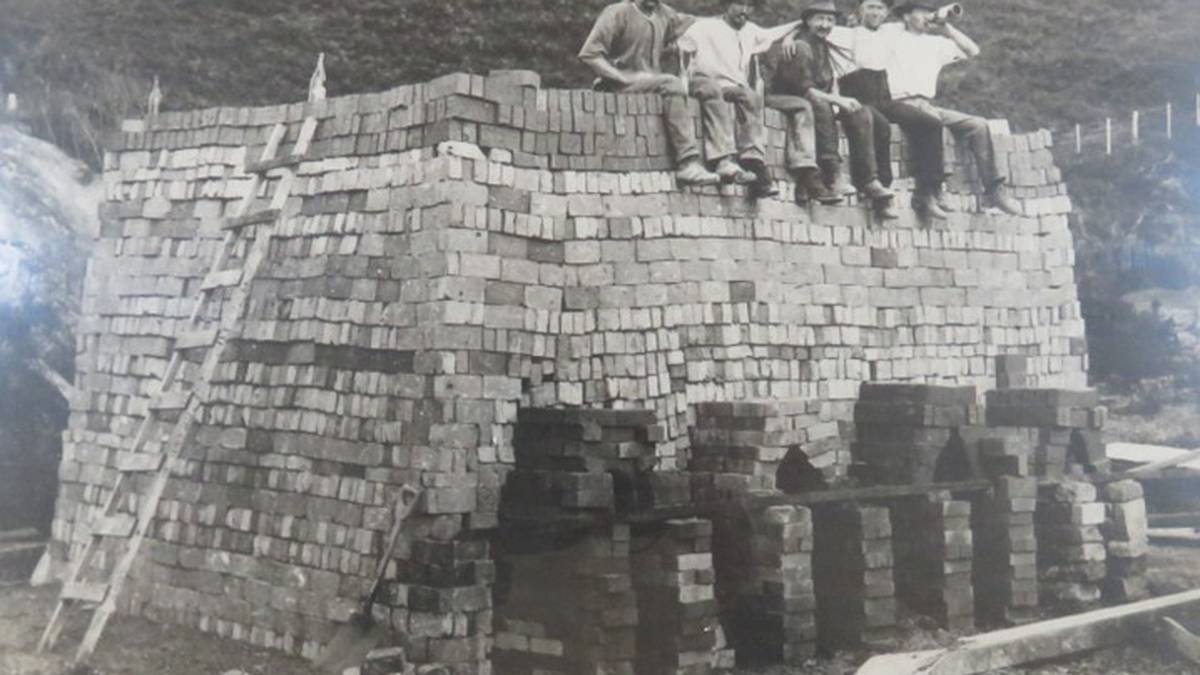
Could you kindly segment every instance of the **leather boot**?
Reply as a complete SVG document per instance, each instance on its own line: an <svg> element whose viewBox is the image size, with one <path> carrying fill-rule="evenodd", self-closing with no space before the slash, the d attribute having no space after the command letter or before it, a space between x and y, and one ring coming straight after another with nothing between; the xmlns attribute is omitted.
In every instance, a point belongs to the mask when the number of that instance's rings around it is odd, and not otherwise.
<svg viewBox="0 0 1200 675"><path fill-rule="evenodd" d="M948 218L948 213L939 206L934 192L928 189L919 189L913 193L912 202L912 206L914 210L919 216L936 219L943 220Z"/></svg>
<svg viewBox="0 0 1200 675"><path fill-rule="evenodd" d="M816 166L797 170L794 175L796 183L795 199L797 204L804 205L810 200L826 205L833 205L842 202L844 198L828 189L822 179Z"/></svg>
<svg viewBox="0 0 1200 675"><path fill-rule="evenodd" d="M895 206L895 201L894 196L888 196L886 197L876 198L871 201L876 215L880 220L893 220L898 219L900 215Z"/></svg>
<svg viewBox="0 0 1200 675"><path fill-rule="evenodd" d="M779 191L774 182L769 168L764 162L757 160L743 160L743 164L754 174L754 180L748 185L748 192L751 197L756 199L765 198L778 195Z"/></svg>
<svg viewBox="0 0 1200 675"><path fill-rule="evenodd" d="M821 160L819 163L822 181L833 193L842 196L854 195L858 191L850 183L842 171L842 162L839 160Z"/></svg>
<svg viewBox="0 0 1200 675"><path fill-rule="evenodd" d="M997 183L985 193L984 200L985 206L989 207L996 208L1010 215L1022 215L1021 205L1009 195L1003 183Z"/></svg>

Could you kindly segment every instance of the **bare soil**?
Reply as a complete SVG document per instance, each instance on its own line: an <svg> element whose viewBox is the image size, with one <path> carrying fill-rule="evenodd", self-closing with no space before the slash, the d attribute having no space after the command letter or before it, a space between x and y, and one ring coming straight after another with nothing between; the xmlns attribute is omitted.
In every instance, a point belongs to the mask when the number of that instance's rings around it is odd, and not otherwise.
<svg viewBox="0 0 1200 675"><path fill-rule="evenodd" d="M110 624L97 652L82 669L71 670L64 651L82 634L83 620L69 622L57 654L36 655L33 650L57 597L58 586L34 589L24 585L0 586L0 675L224 675L231 671L254 675L319 675L308 662L195 631L130 617L116 617ZM1199 668L1182 662L1157 634L1130 636L1129 644L1077 658L1020 669L997 671L1007 675L1187 675L1200 672ZM1150 579L1153 592L1162 595L1200 587L1200 548L1158 547L1152 552ZM801 668L774 668L737 671L737 675L850 675L870 654L851 653L829 660L817 660ZM918 650L950 645L960 636L933 628L919 619L903 621L898 650ZM1200 632L1200 608L1192 616L1182 615L1175 618Z"/></svg>

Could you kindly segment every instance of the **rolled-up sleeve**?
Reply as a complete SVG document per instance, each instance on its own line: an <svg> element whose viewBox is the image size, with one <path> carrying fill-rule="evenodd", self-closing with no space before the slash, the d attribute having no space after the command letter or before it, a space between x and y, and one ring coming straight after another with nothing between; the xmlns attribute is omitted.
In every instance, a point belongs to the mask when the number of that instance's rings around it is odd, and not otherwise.
<svg viewBox="0 0 1200 675"><path fill-rule="evenodd" d="M612 46L619 29L619 14L617 6L609 6L599 16L578 55L580 59L587 61L597 58L609 58Z"/></svg>

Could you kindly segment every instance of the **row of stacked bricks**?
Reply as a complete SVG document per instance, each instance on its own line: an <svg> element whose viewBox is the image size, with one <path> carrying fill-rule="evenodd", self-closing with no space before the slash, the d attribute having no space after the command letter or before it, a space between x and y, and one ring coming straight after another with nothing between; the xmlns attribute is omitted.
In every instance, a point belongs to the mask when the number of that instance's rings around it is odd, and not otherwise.
<svg viewBox="0 0 1200 675"><path fill-rule="evenodd" d="M690 497L690 486L686 476L675 474L655 475L656 444L664 439L664 432L652 410L603 410L526 408L520 410L514 437L516 468L508 477L502 495L501 516L546 514L558 510L631 510L643 503L656 502L661 505L686 502Z"/></svg>
<svg viewBox="0 0 1200 675"><path fill-rule="evenodd" d="M906 533L894 540L896 594L898 599L911 610L934 619L949 630L969 630L975 626L975 613L973 568L974 550L970 501L955 501L950 493L940 492L905 500L893 506L891 511L894 531Z"/></svg>
<svg viewBox="0 0 1200 675"><path fill-rule="evenodd" d="M813 508L814 536L814 569L813 576L817 602L818 643L822 651L831 652L863 646L888 647L893 646L897 621L894 573L893 532L889 508L841 504Z"/></svg>
<svg viewBox="0 0 1200 675"><path fill-rule="evenodd" d="M854 469L863 479L875 484L926 484L938 481L964 480L970 476L971 469L963 436L974 437L969 431L981 421L974 387L953 387L872 382L863 384L854 411L856 441L853 446Z"/></svg>
<svg viewBox="0 0 1200 675"><path fill-rule="evenodd" d="M778 480L785 462L800 461L801 456L816 485L835 483L846 476L849 456L841 440L840 423L822 414L823 406L820 401L768 401L709 402L695 404L695 424L690 428L691 454L686 467L693 477L693 497L700 502L727 499L755 492L770 492L782 487Z"/></svg>
<svg viewBox="0 0 1200 675"><path fill-rule="evenodd" d="M1038 479L1025 472L1020 474L992 474L994 489L976 497L971 505L975 548L974 564L977 617L983 625L996 626L1028 622L1036 617L1039 601L1038 566L1038 540L1035 528L1035 515L1038 505ZM989 462L985 453L985 465L998 463L994 460ZM1009 459L1012 455L991 455Z"/></svg>
<svg viewBox="0 0 1200 675"><path fill-rule="evenodd" d="M733 668L735 652L727 646L715 593L716 581L713 558L713 525L711 521L700 519L681 519L655 524L635 532L632 564L639 618L636 662L638 675L704 675Z"/></svg>
<svg viewBox="0 0 1200 675"><path fill-rule="evenodd" d="M1107 603L1123 603L1145 599L1149 594L1147 579L1147 557L1149 549L1147 512L1142 484L1136 481L1128 480L1109 483L1100 487L1100 499L1105 503L1106 517L1102 530L1106 540L1107 562L1107 574L1103 586L1103 596Z"/></svg>
<svg viewBox="0 0 1200 675"><path fill-rule="evenodd" d="M1105 539L1101 529L1106 520L1106 505L1097 501L1097 489L1093 484L1079 481L1065 481L1040 487L1038 495L1039 504L1035 515L1039 577L1039 597L1042 602L1060 610L1079 611L1101 601L1101 583L1107 575Z"/></svg>
<svg viewBox="0 0 1200 675"><path fill-rule="evenodd" d="M566 540L551 537L540 542L541 551L500 555L507 579L503 590L498 593L496 635L492 655L496 672L533 675L588 675L595 674L632 675L635 671L639 614L630 565L631 532L628 524L590 530Z"/></svg>
<svg viewBox="0 0 1200 675"><path fill-rule="evenodd" d="M1086 473L1107 470L1108 465L1101 432L1107 417L1107 409L1100 405L1098 394L1094 390L1026 389L1009 388L989 391L986 395L986 416L990 436L1006 440L1016 447L1032 448L1032 473L1041 477L1055 479L1067 476L1078 478Z"/></svg>
<svg viewBox="0 0 1200 675"><path fill-rule="evenodd" d="M721 575L720 599L722 611L740 665L777 664L801 665L815 654L817 635L813 555L815 543L812 512L806 507L783 505L756 510L728 512L716 521L717 568Z"/></svg>

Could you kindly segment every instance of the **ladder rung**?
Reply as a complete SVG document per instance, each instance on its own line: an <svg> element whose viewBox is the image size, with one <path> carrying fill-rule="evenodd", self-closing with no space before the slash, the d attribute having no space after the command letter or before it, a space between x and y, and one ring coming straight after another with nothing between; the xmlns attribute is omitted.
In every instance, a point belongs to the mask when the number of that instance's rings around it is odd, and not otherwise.
<svg viewBox="0 0 1200 675"><path fill-rule="evenodd" d="M272 223L278 219L281 213L279 209L266 209L241 216L228 219L223 224L223 229L240 229L251 225Z"/></svg>
<svg viewBox="0 0 1200 675"><path fill-rule="evenodd" d="M152 400L149 405L150 409L154 411L176 411L185 409L190 402L192 395L192 391L174 391L164 393Z"/></svg>
<svg viewBox="0 0 1200 675"><path fill-rule="evenodd" d="M67 582L62 589L62 599L81 601L98 604L104 601L109 590L109 585L99 583Z"/></svg>
<svg viewBox="0 0 1200 675"><path fill-rule="evenodd" d="M182 334L176 339L175 348L178 351L210 347L216 342L218 334L217 328L208 330L201 330Z"/></svg>
<svg viewBox="0 0 1200 675"><path fill-rule="evenodd" d="M295 167L304 161L304 157L293 155L286 155L278 158L249 163L245 166L246 173L257 173L262 174L277 169Z"/></svg>
<svg viewBox="0 0 1200 675"><path fill-rule="evenodd" d="M157 472L162 466L166 456L162 454L138 453L134 454L123 454L118 461L118 471L125 473L138 473Z"/></svg>
<svg viewBox="0 0 1200 675"><path fill-rule="evenodd" d="M201 291L207 291L219 288L232 287L237 285L241 282L243 275L243 270L239 269L232 269L211 273L204 281L201 286Z"/></svg>
<svg viewBox="0 0 1200 675"><path fill-rule="evenodd" d="M136 526L137 521L135 517L129 514L115 514L101 519L92 532L94 536L117 537L127 538L132 534Z"/></svg>

